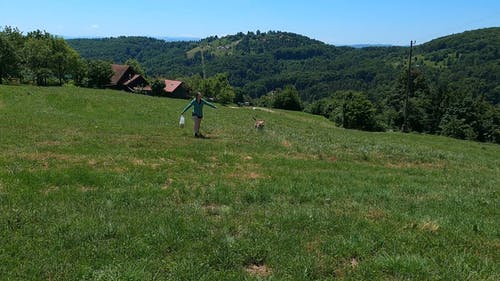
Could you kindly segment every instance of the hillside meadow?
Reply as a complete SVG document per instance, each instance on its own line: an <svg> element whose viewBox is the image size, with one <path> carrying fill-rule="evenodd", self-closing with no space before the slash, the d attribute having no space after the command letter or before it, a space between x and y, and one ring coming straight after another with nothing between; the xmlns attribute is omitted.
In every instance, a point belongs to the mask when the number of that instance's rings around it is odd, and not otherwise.
<svg viewBox="0 0 500 281"><path fill-rule="evenodd" d="M185 128L178 128L179 114L188 101L128 94L123 92L63 87L0 86L0 275L2 280L500 280L500 197L500 146L420 134L372 133L341 129L322 117L296 112L222 106L215 110L206 107L202 128L207 139L195 139L192 134L192 121L189 117ZM267 120L265 129L257 132L253 126L253 117Z"/></svg>

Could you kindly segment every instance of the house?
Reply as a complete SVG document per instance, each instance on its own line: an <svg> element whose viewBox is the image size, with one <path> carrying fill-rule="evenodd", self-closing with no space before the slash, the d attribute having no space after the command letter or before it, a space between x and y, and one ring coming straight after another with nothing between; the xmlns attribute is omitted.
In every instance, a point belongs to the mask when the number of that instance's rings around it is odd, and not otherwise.
<svg viewBox="0 0 500 281"><path fill-rule="evenodd" d="M181 81L173 80L165 80L165 86L164 91L166 92L166 96L168 97L185 99L190 98L189 91L189 90L185 83Z"/></svg>
<svg viewBox="0 0 500 281"><path fill-rule="evenodd" d="M131 66L127 65L112 64L113 75L110 80L109 88L120 90L124 90L130 92L151 92L151 88L148 84L147 80L141 75L136 73Z"/></svg>

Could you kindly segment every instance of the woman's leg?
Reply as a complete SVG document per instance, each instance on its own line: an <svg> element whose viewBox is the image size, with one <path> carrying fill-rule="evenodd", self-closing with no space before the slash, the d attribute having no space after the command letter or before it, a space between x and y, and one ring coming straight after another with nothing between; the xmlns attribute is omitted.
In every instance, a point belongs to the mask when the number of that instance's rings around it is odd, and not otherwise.
<svg viewBox="0 0 500 281"><path fill-rule="evenodd" d="M201 122L201 118L200 118L197 116L193 116L194 124L194 131L195 135L198 135L199 133L200 126Z"/></svg>

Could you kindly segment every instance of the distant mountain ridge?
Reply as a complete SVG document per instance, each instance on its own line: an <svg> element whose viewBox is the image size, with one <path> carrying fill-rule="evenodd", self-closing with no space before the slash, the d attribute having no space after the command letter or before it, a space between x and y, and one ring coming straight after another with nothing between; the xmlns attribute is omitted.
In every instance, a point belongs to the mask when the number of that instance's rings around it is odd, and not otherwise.
<svg viewBox="0 0 500 281"><path fill-rule="evenodd" d="M156 36L152 38L154 38L162 40L169 42L189 41L198 41L202 39L203 38L195 37L178 37L160 36L156 37Z"/></svg>
<svg viewBox="0 0 500 281"><path fill-rule="evenodd" d="M341 45L339 46L344 46L356 48L360 48L375 47L392 47L396 45L388 44L349 44L351 45L347 44L349 45Z"/></svg>
<svg viewBox="0 0 500 281"><path fill-rule="evenodd" d="M175 42L194 41L198 41L202 39L202 38L197 37L179 36L180 37L172 36L144 36L147 38L152 38L165 41L168 42ZM57 36L67 40L89 39L100 39L113 38L128 37L126 36L109 37L99 36L71 36L59 35ZM131 36L129 37L133 37L135 36Z"/></svg>

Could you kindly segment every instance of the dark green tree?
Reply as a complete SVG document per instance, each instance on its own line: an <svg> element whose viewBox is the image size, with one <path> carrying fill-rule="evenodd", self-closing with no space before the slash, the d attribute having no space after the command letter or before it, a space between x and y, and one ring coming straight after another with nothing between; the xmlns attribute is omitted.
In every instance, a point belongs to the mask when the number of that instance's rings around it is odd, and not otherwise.
<svg viewBox="0 0 500 281"><path fill-rule="evenodd" d="M217 101L223 104L226 104L234 102L235 96L235 92L232 86L230 85L227 73L221 73L217 74L212 78L214 87L215 97Z"/></svg>
<svg viewBox="0 0 500 281"><path fill-rule="evenodd" d="M164 90L165 86L165 80L161 79L162 80L155 80L152 84L151 89L152 87L152 95L157 96L165 96L165 92L166 93Z"/></svg>
<svg viewBox="0 0 500 281"><path fill-rule="evenodd" d="M303 107L300 98L298 90L293 86L287 85L284 89L275 93L273 98L272 107L282 109L300 111Z"/></svg>
<svg viewBox="0 0 500 281"><path fill-rule="evenodd" d="M103 88L110 83L110 79L114 73L111 68L111 64L109 61L97 60L90 60L87 62L88 72L87 76L88 78L88 87Z"/></svg>
<svg viewBox="0 0 500 281"><path fill-rule="evenodd" d="M405 119L405 107L406 105L407 117L407 129L411 131L425 132L429 132L433 121L432 115L433 109L433 104L431 96L431 89L423 71L419 69L412 69L409 80L407 71L403 71L400 77L393 93L388 98L386 102L387 110L395 112L397 114L392 115L393 120L389 120L388 123L393 124L394 129L400 129L403 127ZM408 95L408 103L405 102L405 96ZM439 106L439 101L436 105Z"/></svg>
<svg viewBox="0 0 500 281"><path fill-rule="evenodd" d="M72 73L74 68L79 68L78 61L80 57L76 50L71 49L64 39L55 37L50 38L50 50L51 54L49 59L50 61L50 69L56 76L60 85L62 85L64 81L66 76Z"/></svg>
<svg viewBox="0 0 500 281"><path fill-rule="evenodd" d="M88 86L88 63L86 60L79 57L74 63L74 64L70 69L70 73L73 79L75 85L79 86L84 87Z"/></svg>
<svg viewBox="0 0 500 281"><path fill-rule="evenodd" d="M143 76L147 75L146 74L145 71L137 59L132 59L130 58L126 60L125 64L131 66L134 71L139 74Z"/></svg>
<svg viewBox="0 0 500 281"><path fill-rule="evenodd" d="M180 79L180 80L184 81L190 90L191 93L204 92L203 78L202 78L200 74L196 74L189 77L184 78Z"/></svg>
<svg viewBox="0 0 500 281"><path fill-rule="evenodd" d="M447 136L462 139L493 142L500 142L499 134L500 130L500 107L494 106L487 102L484 96L474 97L471 93L461 92L456 92L453 96L447 107L439 125L441 134Z"/></svg>
<svg viewBox="0 0 500 281"><path fill-rule="evenodd" d="M34 80L36 84L42 86L47 84L47 79L53 75L50 65L51 52L49 38L47 35L37 32L32 34L29 34L23 49L23 58L26 64L27 71L25 73L29 76L27 80Z"/></svg>
<svg viewBox="0 0 500 281"><path fill-rule="evenodd" d="M19 70L19 58L14 47L3 32L0 32L0 84L4 83L3 82L3 78L13 76L17 74Z"/></svg>
<svg viewBox="0 0 500 281"><path fill-rule="evenodd" d="M380 130L380 126L378 126L375 116L376 110L372 103L362 93L349 91L341 94L342 102L340 113L335 116L335 120L337 124L342 124L343 128L356 129L370 131L375 131Z"/></svg>

